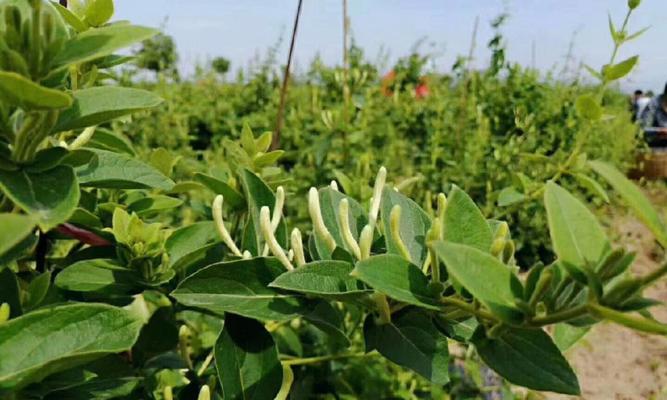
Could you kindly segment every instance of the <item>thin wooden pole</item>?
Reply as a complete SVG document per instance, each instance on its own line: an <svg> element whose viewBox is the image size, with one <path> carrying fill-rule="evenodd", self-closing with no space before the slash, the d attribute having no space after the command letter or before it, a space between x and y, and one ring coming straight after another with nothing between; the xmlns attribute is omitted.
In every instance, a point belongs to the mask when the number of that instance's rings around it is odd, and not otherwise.
<svg viewBox="0 0 667 400"><path fill-rule="evenodd" d="M344 106L343 115L344 123L342 135L343 137L343 160L345 164L347 162L348 154L347 132L349 125L349 111L350 99L349 76L349 70L350 66L349 59L349 28L348 5L348 0L343 0L343 94Z"/></svg>
<svg viewBox="0 0 667 400"><path fill-rule="evenodd" d="M287 90L289 82L290 72L298 26L299 23L303 0L299 0L293 27L287 63L285 68L283 82L280 95L280 100L276 124L272 140L271 149L276 150L280 145L281 129L282 129Z"/></svg>
<svg viewBox="0 0 667 400"><path fill-rule="evenodd" d="M66 8L67 8L68 4L67 5L67 0L61 0L59 1L60 5L61 5Z"/></svg>

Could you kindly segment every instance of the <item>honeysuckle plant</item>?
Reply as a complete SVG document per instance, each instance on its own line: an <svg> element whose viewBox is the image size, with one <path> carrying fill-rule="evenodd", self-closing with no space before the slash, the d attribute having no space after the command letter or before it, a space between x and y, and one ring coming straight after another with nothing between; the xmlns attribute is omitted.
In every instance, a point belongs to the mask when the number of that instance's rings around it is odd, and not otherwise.
<svg viewBox="0 0 667 400"><path fill-rule="evenodd" d="M562 353L599 321L607 320L643 332L667 335L667 327L649 313L657 301L644 297L643 292L667 273L667 261L644 277L629 272L635 254L613 246L588 206L554 181L545 182L538 194L547 210L550 238L556 261L519 274L511 228L504 220L487 219L466 192L457 187L433 197L424 208L410 198L382 167L369 189L370 201L362 201L344 192L337 182L296 195L274 165L283 152L270 150L270 133L255 137L245 128L241 143L226 142L232 156L228 176L195 173L190 180L175 182L171 179L178 158L158 148L146 163L138 158L131 143L107 127L110 121L160 104L160 99L150 92L102 84L114 77L107 69L126 59L113 54L156 33L153 29L109 22L114 4L106 1L81 2L71 9L38 0L0 0L0 162L0 397L12 399L146 398L161 399L282 399L303 396L302 384L311 369L324 364L381 363L381 356L446 392L450 386L450 347L462 346L511 383L535 390L579 394L578 379ZM585 161L588 172L608 183L655 236L660 246L667 248L667 225L640 190L614 167L602 161ZM286 216L294 209L306 209L311 221L296 228ZM179 211L198 207L205 218L189 224ZM595 104L583 99L580 108Z"/></svg>

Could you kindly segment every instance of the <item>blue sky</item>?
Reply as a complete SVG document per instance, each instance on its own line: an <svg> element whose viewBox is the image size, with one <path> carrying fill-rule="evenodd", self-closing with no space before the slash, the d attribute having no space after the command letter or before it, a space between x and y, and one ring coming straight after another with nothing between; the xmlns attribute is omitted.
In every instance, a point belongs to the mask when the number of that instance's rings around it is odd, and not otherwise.
<svg viewBox="0 0 667 400"><path fill-rule="evenodd" d="M486 43L492 34L488 23L501 12L507 11L511 17L503 29L508 43L508 59L531 66L535 48L535 67L560 74L571 42L575 65L581 62L598 67L608 61L612 46L607 27L607 12L620 25L626 9L626 0L349 0L349 12L353 36L371 59L376 59L381 48L389 51L390 60L408 54L414 43L421 38L428 38L421 49L438 55L433 62L438 70L448 70L458 55L468 53L475 19L479 17L480 21L475 58L476 66L483 67L489 58ZM286 58L289 37L297 0L116 0L116 19L128 19L135 23L160 27L166 20L165 31L175 38L181 58L180 67L187 74L196 62L204 62L215 56L222 55L232 61L232 68L247 66L249 61L276 43L282 33L284 39L277 57L282 64ZM620 58L640 54L640 66L621 83L624 89L630 90L636 87L661 91L667 78L667 52L664 47L667 36L667 3L663 0L644 0L629 23L632 31L651 25L646 35L625 46ZM339 63L342 57L342 0L304 0L302 20L298 35L295 53L297 65L303 69L318 53L328 65Z"/></svg>

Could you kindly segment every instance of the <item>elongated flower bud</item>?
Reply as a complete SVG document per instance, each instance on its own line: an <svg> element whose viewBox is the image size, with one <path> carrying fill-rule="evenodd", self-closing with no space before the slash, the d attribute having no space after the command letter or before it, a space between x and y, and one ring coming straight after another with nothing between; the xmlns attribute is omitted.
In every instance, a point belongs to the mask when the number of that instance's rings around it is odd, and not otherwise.
<svg viewBox="0 0 667 400"><path fill-rule="evenodd" d="M339 191L339 188L337 182L334 180L332 180L330 184L331 189L335 191Z"/></svg>
<svg viewBox="0 0 667 400"><path fill-rule="evenodd" d="M339 215L341 227L341 232L344 240L346 244L349 248L355 258L359 260L361 256L360 248L351 231L349 221L349 204L348 199L342 199L339 204Z"/></svg>
<svg viewBox="0 0 667 400"><path fill-rule="evenodd" d="M292 249L291 249L294 253L294 258L296 262L297 266L301 266L305 264L305 258L302 240L302 236L300 230L295 227L291 233L291 245Z"/></svg>
<svg viewBox="0 0 667 400"><path fill-rule="evenodd" d="M284 207L285 195L283 187L279 186L276 191L276 198L271 219L271 231L275 234L281 219L283 207ZM269 246L265 245L262 254L263 256L267 256L269 251L268 247Z"/></svg>
<svg viewBox="0 0 667 400"><path fill-rule="evenodd" d="M448 202L446 197L444 193L439 193L437 196L437 217L440 218L440 221L444 221L444 216Z"/></svg>
<svg viewBox="0 0 667 400"><path fill-rule="evenodd" d="M336 242L328 230L324 223L320 207L318 192L316 188L312 187L309 192L309 201L308 203L310 216L313 223L313 227L316 235L325 242L328 249L333 252L336 246Z"/></svg>
<svg viewBox="0 0 667 400"><path fill-rule="evenodd" d="M284 251L277 241L271 227L270 217L269 216L270 212L268 207L265 206L260 209L260 228L265 241L271 252L288 270L292 270L294 268Z"/></svg>
<svg viewBox="0 0 667 400"><path fill-rule="evenodd" d="M370 257L372 242L373 238L374 228L370 225L366 225L362 230L359 243L360 249L360 260L366 259Z"/></svg>
<svg viewBox="0 0 667 400"><path fill-rule="evenodd" d="M242 255L242 258L245 259L250 259L252 258L252 254L247 250L245 250Z"/></svg>
<svg viewBox="0 0 667 400"><path fill-rule="evenodd" d="M200 390L197 400L210 400L211 398L210 389L208 385L203 385Z"/></svg>
<svg viewBox="0 0 667 400"><path fill-rule="evenodd" d="M7 303L2 303L0 306L0 324L1 324L9 320L10 314L10 305Z"/></svg>
<svg viewBox="0 0 667 400"><path fill-rule="evenodd" d="M216 229L221 239L225 244L232 252L235 256L242 257L243 255L239 249L234 242L231 236L225 227L223 218L222 213L222 207L224 199L222 195L218 195L214 200L212 207L212 212Z"/></svg>
<svg viewBox="0 0 667 400"><path fill-rule="evenodd" d="M171 386L166 386L163 391L163 396L164 400L173 400L173 390Z"/></svg>
<svg viewBox="0 0 667 400"><path fill-rule="evenodd" d="M398 248L401 255L406 259L411 262L411 259L409 251L407 247L403 241L400 235L400 229L401 205L395 205L392 209L390 213L390 227L393 240Z"/></svg>
<svg viewBox="0 0 667 400"><path fill-rule="evenodd" d="M71 150L75 150L80 148L87 144L92 137L96 130L97 126L91 126L93 127L88 127L79 135L77 137L68 147Z"/></svg>
<svg viewBox="0 0 667 400"><path fill-rule="evenodd" d="M371 205L369 213L369 224L374 228L376 223L379 212L382 195L382 191L385 185L387 172L385 167L381 167L379 170L375 181Z"/></svg>

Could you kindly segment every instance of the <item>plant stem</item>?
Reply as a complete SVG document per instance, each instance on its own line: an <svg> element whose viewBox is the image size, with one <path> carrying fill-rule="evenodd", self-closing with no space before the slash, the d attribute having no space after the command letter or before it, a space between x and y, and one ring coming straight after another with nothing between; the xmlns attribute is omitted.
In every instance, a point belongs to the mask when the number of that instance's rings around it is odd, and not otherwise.
<svg viewBox="0 0 667 400"><path fill-rule="evenodd" d="M642 286L648 286L658 280L666 274L667 274L667 260L663 265L659 267L645 276L641 278Z"/></svg>
<svg viewBox="0 0 667 400"><path fill-rule="evenodd" d="M597 304L589 304L589 308L593 314L601 318L607 319L614 322L632 329L648 333L667 335L667 325L658 322L647 318L641 318L635 317L626 313L617 311Z"/></svg>
<svg viewBox="0 0 667 400"><path fill-rule="evenodd" d="M358 353L347 353L324 356L301 358L290 359L282 361L282 364L290 366L297 365L307 365L320 363L330 361L342 359L353 358L357 358L369 356L374 353L368 353L360 352Z"/></svg>
<svg viewBox="0 0 667 400"><path fill-rule="evenodd" d="M481 318L494 321L498 321L497 317L485 310L478 308L471 304L459 299L451 297L444 297L440 300L442 304L456 307L469 313Z"/></svg>
<svg viewBox="0 0 667 400"><path fill-rule="evenodd" d="M541 317L536 317L531 320L531 323L538 326L548 325L569 320L585 315L588 311L588 304L582 304L571 308L557 312Z"/></svg>

